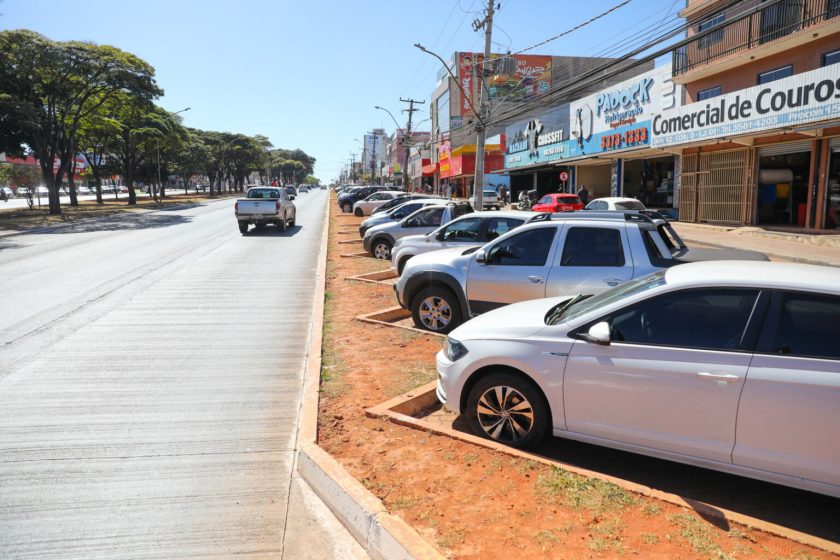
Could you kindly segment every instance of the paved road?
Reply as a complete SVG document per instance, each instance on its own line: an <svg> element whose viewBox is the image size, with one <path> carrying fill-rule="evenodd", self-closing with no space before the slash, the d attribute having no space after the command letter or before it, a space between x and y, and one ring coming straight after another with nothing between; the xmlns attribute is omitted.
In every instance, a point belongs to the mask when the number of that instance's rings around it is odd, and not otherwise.
<svg viewBox="0 0 840 560"><path fill-rule="evenodd" d="M41 233L0 238L0 530L0 556L7 558L182 558L187 556L293 558L363 557L361 550L300 479L292 473L305 344L310 323L314 276L327 196L320 191L297 198L298 226L285 233L274 230L239 236L229 200L186 208L110 218Z"/></svg>

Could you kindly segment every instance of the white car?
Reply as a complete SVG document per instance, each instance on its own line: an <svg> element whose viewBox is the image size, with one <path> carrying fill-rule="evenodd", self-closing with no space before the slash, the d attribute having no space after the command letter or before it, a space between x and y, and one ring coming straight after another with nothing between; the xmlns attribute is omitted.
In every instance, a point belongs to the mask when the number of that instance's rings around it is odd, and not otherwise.
<svg viewBox="0 0 840 560"><path fill-rule="evenodd" d="M613 197L605 197L592 200L585 206L584 210L646 210L645 205L635 198Z"/></svg>
<svg viewBox="0 0 840 560"><path fill-rule="evenodd" d="M482 196L483 210L500 210L501 206L501 202L498 197L497 192L493 189L484 188L482 192ZM475 201L474 196L469 198L469 204L475 209ZM480 208L475 210L481 210Z"/></svg>
<svg viewBox="0 0 840 560"><path fill-rule="evenodd" d="M588 298L577 296L526 301L478 316L452 332L437 357L438 397L448 409L464 414L477 434L516 447L534 446L546 433L745 476L840 497L840 346L836 329L840 321L840 269L790 263L731 261L694 263L665 269Z"/></svg>
<svg viewBox="0 0 840 560"><path fill-rule="evenodd" d="M410 257L434 251L452 248L467 248L480 246L521 225L536 214L530 212L510 211L502 212L494 211L471 213L456 219L426 235L411 235L397 240L391 251L392 269L400 275Z"/></svg>
<svg viewBox="0 0 840 560"><path fill-rule="evenodd" d="M406 193L399 191L380 191L371 194L367 197L354 203L352 209L354 215L359 217L371 215L374 210L394 199L405 197Z"/></svg>

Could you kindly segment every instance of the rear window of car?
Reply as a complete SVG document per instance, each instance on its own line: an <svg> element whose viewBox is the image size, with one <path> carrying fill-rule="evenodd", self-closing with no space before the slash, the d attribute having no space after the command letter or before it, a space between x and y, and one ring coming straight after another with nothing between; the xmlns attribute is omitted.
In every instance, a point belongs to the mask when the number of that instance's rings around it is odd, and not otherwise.
<svg viewBox="0 0 840 560"><path fill-rule="evenodd" d="M276 199L281 197L279 189L251 189L246 193L246 198L251 199Z"/></svg>
<svg viewBox="0 0 840 560"><path fill-rule="evenodd" d="M582 202L577 195L562 195L557 197L558 203L569 204L579 204Z"/></svg>
<svg viewBox="0 0 840 560"><path fill-rule="evenodd" d="M635 201L625 201L621 202L616 202L615 206L617 210L644 210L647 208L641 202Z"/></svg>

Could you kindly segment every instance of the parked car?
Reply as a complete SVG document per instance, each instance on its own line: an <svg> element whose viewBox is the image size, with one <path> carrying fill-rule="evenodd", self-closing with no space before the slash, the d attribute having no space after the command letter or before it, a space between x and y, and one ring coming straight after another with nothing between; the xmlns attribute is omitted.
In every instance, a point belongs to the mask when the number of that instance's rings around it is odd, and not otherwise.
<svg viewBox="0 0 840 560"><path fill-rule="evenodd" d="M34 188L32 191L29 187L22 186L20 186L16 188L15 195L18 197L28 197L30 194L34 192Z"/></svg>
<svg viewBox="0 0 840 560"><path fill-rule="evenodd" d="M367 230L377 225L395 221L400 221L412 213L426 206L448 202L450 200L435 198L412 198L406 201L399 199L398 205L383 213L376 213L361 223L359 227L359 231L360 237L364 238L365 234Z"/></svg>
<svg viewBox="0 0 840 560"><path fill-rule="evenodd" d="M10 187L6 186L2 186L1 188L0 186L0 198L2 198L6 200L15 196L14 192Z"/></svg>
<svg viewBox="0 0 840 560"><path fill-rule="evenodd" d="M372 211L372 215L376 215L385 212L410 200L428 199L445 200L449 200L442 197L420 193L410 193L412 194L402 193L404 195L386 202Z"/></svg>
<svg viewBox="0 0 840 560"><path fill-rule="evenodd" d="M646 209L645 205L635 198L613 197L605 197L592 200L585 207L586 210L644 210Z"/></svg>
<svg viewBox="0 0 840 560"><path fill-rule="evenodd" d="M45 186L41 185L43 186L36 187L33 194L40 197L48 197L49 195L49 189Z"/></svg>
<svg viewBox="0 0 840 560"><path fill-rule="evenodd" d="M381 191L371 194L363 200L357 200L353 205L353 214L360 217L372 214L375 209L395 199L400 199L406 196L404 192L398 191Z"/></svg>
<svg viewBox="0 0 840 560"><path fill-rule="evenodd" d="M521 225L535 214L517 211L493 212L478 212L465 215L452 221L425 235L411 235L397 240L391 252L392 269L400 275L408 260L414 256L438 250L453 248L466 248L480 246Z"/></svg>
<svg viewBox="0 0 840 560"><path fill-rule="evenodd" d="M88 195L92 194L92 190L88 187L84 185L77 185L76 190L78 195Z"/></svg>
<svg viewBox="0 0 840 560"><path fill-rule="evenodd" d="M500 210L501 206L501 202L498 197L496 190L491 188L485 188L482 190L483 200L482 202L483 206L483 210ZM469 204L475 209L475 201L474 196L469 198Z"/></svg>
<svg viewBox="0 0 840 560"><path fill-rule="evenodd" d="M286 231L287 227L294 226L296 222L296 208L293 202L296 196L287 194L287 190L276 187L251 186L247 190L244 198L238 199L235 204L235 216L239 226L240 233L246 234L250 224L254 224L258 230L269 224L277 225L282 231Z"/></svg>
<svg viewBox="0 0 840 560"><path fill-rule="evenodd" d="M474 212L469 204L452 202L443 204L439 202L437 204L429 205L416 211L398 222L391 222L375 226L366 231L363 240L364 250L370 252L376 259L391 260L391 250L398 239L410 235L426 234L462 215Z"/></svg>
<svg viewBox="0 0 840 560"><path fill-rule="evenodd" d="M681 462L840 497L840 447L834 443L840 426L840 353L835 326L840 323L840 269L790 263L732 262L689 264L656 272L589 298L578 295L524 302L489 313L454 330L437 356L438 397L448 409L465 415L476 434L515 447L532 447L548 434Z"/></svg>
<svg viewBox="0 0 840 560"><path fill-rule="evenodd" d="M348 213L353 212L353 206L357 200L362 200L371 194L385 189L381 186L367 186L351 191L353 192L345 192L340 195L338 199L339 206L343 212Z"/></svg>
<svg viewBox="0 0 840 560"><path fill-rule="evenodd" d="M535 212L558 212L582 210L584 206L579 197L575 194L559 193L552 193L546 195L541 198L532 206L531 210Z"/></svg>
<svg viewBox="0 0 840 560"><path fill-rule="evenodd" d="M514 302L573 293L594 294L655 271L686 262L712 260L768 260L764 254L751 251L686 248L669 224L663 219L637 212L576 212L559 214L539 214L529 223L496 239L480 249L452 249L419 255L408 262L394 287L399 305L410 310L417 328L446 333L471 317ZM673 236L667 242L662 235Z"/></svg>

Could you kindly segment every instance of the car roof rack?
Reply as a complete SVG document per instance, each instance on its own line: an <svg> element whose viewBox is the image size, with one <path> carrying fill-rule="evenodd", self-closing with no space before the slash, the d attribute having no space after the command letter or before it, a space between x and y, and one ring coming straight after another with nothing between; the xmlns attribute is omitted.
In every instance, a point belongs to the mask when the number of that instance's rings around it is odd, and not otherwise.
<svg viewBox="0 0 840 560"><path fill-rule="evenodd" d="M525 222L530 223L558 220L609 220L635 222L652 223L654 219L664 219L657 212L644 210L596 211L586 210L588 211L579 210L577 211L568 211L552 213L540 213Z"/></svg>

